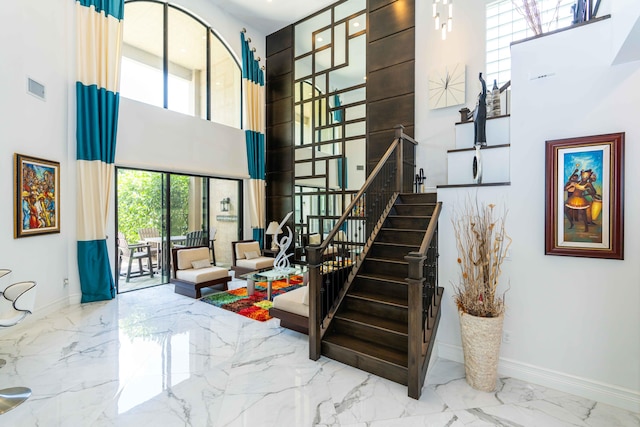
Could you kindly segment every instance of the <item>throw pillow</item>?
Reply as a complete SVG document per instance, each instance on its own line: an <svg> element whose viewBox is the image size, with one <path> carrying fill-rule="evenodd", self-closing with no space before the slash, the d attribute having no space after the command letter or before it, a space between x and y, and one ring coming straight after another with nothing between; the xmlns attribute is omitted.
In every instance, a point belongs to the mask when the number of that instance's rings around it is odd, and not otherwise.
<svg viewBox="0 0 640 427"><path fill-rule="evenodd" d="M209 259L204 259L200 260L192 261L192 267L195 269L199 269L208 267L211 265Z"/></svg>
<svg viewBox="0 0 640 427"><path fill-rule="evenodd" d="M312 245L319 245L321 242L321 238L320 234L313 234L309 236L309 244Z"/></svg>
<svg viewBox="0 0 640 427"><path fill-rule="evenodd" d="M249 251L244 253L247 260L255 259L256 258L260 257L260 255L258 252L254 251Z"/></svg>

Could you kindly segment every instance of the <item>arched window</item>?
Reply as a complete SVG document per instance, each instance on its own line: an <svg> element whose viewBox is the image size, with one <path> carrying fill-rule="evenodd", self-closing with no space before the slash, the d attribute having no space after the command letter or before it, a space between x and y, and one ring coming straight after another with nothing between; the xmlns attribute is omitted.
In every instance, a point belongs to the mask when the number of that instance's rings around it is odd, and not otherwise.
<svg viewBox="0 0 640 427"><path fill-rule="evenodd" d="M209 120L237 128L241 128L241 73L240 66L228 48L218 37L210 26L177 6L152 0L130 0L125 3L122 68L120 94L125 97L149 104Z"/></svg>

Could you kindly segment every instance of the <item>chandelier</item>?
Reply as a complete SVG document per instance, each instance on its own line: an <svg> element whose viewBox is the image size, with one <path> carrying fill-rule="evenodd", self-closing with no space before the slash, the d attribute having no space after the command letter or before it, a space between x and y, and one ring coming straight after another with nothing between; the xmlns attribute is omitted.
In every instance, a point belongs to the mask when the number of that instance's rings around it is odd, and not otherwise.
<svg viewBox="0 0 640 427"><path fill-rule="evenodd" d="M433 0L433 4L432 6L434 22L435 26L435 30L440 30L441 34L442 40L446 40L447 32L452 32L452 20L453 4L453 0ZM446 9L441 13L440 11L441 9ZM445 22L445 11L447 17Z"/></svg>

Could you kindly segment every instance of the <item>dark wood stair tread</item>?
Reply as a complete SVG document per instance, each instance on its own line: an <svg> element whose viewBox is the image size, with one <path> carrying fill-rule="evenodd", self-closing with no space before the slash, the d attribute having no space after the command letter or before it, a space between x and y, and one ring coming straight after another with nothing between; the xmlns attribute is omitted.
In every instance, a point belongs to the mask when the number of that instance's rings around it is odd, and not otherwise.
<svg viewBox="0 0 640 427"><path fill-rule="evenodd" d="M394 283L406 285L407 283L403 278L399 278L395 276L391 276L369 273L359 273L356 277L360 277L364 279L368 279L375 280L383 282L394 282Z"/></svg>
<svg viewBox="0 0 640 427"><path fill-rule="evenodd" d="M383 318L352 310L346 310L335 315L336 319L342 319L348 321L355 322L391 332L396 334L407 335L407 331L408 327L407 323L398 322L388 318Z"/></svg>
<svg viewBox="0 0 640 427"><path fill-rule="evenodd" d="M401 368L406 369L408 365L408 357L406 353L386 346L369 342L350 336L339 334L331 334L324 337L323 341L327 343L335 345L359 354L365 357L369 357L383 361Z"/></svg>
<svg viewBox="0 0 640 427"><path fill-rule="evenodd" d="M382 227L379 231L400 232L420 233L424 234L426 231L426 229L410 229L398 228L386 227Z"/></svg>
<svg viewBox="0 0 640 427"><path fill-rule="evenodd" d="M365 261L381 262L397 264L408 265L408 262L403 260L393 259L389 258L389 259L385 258L375 257L366 257Z"/></svg>
<svg viewBox="0 0 640 427"><path fill-rule="evenodd" d="M348 292L348 297L349 296L363 300L375 302L376 303L392 305L401 308L408 308L408 304L407 299L398 296L384 295L385 294L356 290L352 290Z"/></svg>

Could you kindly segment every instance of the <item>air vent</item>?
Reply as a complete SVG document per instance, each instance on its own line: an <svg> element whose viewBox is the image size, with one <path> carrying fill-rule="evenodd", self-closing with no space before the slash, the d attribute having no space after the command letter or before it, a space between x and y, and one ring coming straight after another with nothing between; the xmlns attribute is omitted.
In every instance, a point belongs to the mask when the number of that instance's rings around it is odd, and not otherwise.
<svg viewBox="0 0 640 427"><path fill-rule="evenodd" d="M365 170L364 169L364 165L357 165L356 168L356 170L361 171Z"/></svg>
<svg viewBox="0 0 640 427"><path fill-rule="evenodd" d="M45 100L45 86L42 84L30 78L28 78L28 93L29 93L38 98L42 100Z"/></svg>

